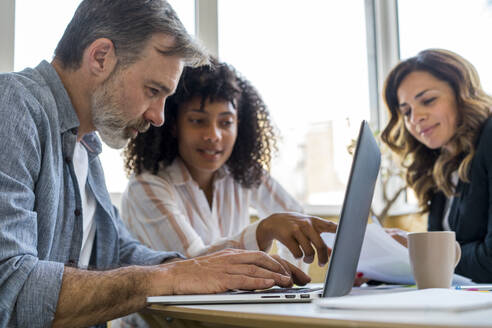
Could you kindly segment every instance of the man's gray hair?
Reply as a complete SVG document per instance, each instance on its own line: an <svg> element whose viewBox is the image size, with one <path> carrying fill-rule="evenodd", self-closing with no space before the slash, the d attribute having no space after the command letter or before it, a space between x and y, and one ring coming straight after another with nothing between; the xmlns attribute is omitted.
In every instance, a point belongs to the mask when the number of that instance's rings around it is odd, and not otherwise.
<svg viewBox="0 0 492 328"><path fill-rule="evenodd" d="M163 33L175 38L175 45L165 52L169 55L176 55L182 57L187 66L199 66L208 63L208 56L205 48L189 35L173 9L166 0L84 0L80 4L57 46L55 53L55 58L60 61L64 68L78 69L81 64L83 53L88 46L98 38L108 38L113 42L118 60L120 65L127 66L137 61L147 42L155 33Z"/></svg>

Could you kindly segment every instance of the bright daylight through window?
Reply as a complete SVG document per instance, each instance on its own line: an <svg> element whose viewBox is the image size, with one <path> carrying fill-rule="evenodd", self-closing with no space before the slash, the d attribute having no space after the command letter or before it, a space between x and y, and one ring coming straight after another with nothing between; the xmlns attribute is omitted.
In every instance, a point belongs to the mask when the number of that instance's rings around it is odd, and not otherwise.
<svg viewBox="0 0 492 328"><path fill-rule="evenodd" d="M343 198L351 161L347 148L351 139L356 137L361 120L370 118L364 1L336 1L314 0L300 2L291 0L241 0L229 1L219 0L219 58L232 64L252 82L262 95L280 132L279 153L273 162L272 174L296 198L308 205L341 205Z"/></svg>

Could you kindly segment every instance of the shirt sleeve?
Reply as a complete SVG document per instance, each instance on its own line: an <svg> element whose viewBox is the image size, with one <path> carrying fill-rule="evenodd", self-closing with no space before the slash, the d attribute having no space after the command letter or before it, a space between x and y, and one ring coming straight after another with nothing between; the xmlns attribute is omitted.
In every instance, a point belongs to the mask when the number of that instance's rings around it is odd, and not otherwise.
<svg viewBox="0 0 492 328"><path fill-rule="evenodd" d="M0 91L0 150L0 185L0 296L0 326L39 327L51 326L56 308L64 270L64 264L39 260L37 249L38 232L37 222L39 218L34 210L35 204L35 189L40 170L41 154L41 145L38 137L39 132L25 102L21 103L19 99L24 99L15 92L15 88L3 83L4 89Z"/></svg>
<svg viewBox="0 0 492 328"><path fill-rule="evenodd" d="M117 226L119 238L120 252L120 259L121 265L154 265L162 263L169 259L178 258L184 258L184 256L177 252L168 252L160 250L154 250L144 245L133 237L129 232L121 220L117 209L113 206L117 220Z"/></svg>
<svg viewBox="0 0 492 328"><path fill-rule="evenodd" d="M251 196L251 206L257 210L260 221L275 213L290 212L304 213L304 209L278 182L267 173L265 173L262 183L257 188L253 189ZM304 263L302 259L295 259L290 250L281 243L277 241L278 254L283 258L301 268L304 272L308 272L308 264ZM256 230L255 228L254 241L257 245L256 236Z"/></svg>
<svg viewBox="0 0 492 328"><path fill-rule="evenodd" d="M490 120L488 120L481 137L480 144L473 161L478 161L475 163L471 162L474 167L472 181L475 186L480 186L481 190L488 191L488 198L484 195L480 195L474 198L483 197L483 201L489 203L483 206L484 212L481 212L478 205L473 209L467 209L471 215L462 214L463 218L460 224L471 230L483 230L483 238L460 243L462 253L460 261L456 268L456 273L469 277L475 282L482 283L488 283L492 282L492 153L490 149L492 142L492 125ZM457 240L462 237L461 231L466 229L459 226L456 232ZM473 181L474 178L478 180Z"/></svg>
<svg viewBox="0 0 492 328"><path fill-rule="evenodd" d="M122 199L122 219L130 231L141 241L153 249L162 250L171 250L179 252L188 257L193 257L228 248L251 249L258 249L256 241L256 224L250 225L236 235L218 239L211 244L205 244L202 238L193 227L188 216L179 207L173 185L158 176L147 173L143 173L131 179ZM254 243L248 242L254 238Z"/></svg>
<svg viewBox="0 0 492 328"><path fill-rule="evenodd" d="M258 187L253 189L251 195L251 204L258 212L260 219L262 219L272 214L282 212L291 212L304 213L303 207L273 178L269 174L265 172L262 182Z"/></svg>

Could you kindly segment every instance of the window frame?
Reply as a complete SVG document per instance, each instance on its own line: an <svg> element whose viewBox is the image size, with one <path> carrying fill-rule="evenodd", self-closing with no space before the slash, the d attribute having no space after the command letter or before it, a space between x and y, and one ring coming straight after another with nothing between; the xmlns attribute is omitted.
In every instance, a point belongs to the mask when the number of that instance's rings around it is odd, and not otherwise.
<svg viewBox="0 0 492 328"><path fill-rule="evenodd" d="M0 72L9 72L13 70L14 64L14 48L15 26L15 0L4 0L0 2L0 38L2 46L0 49Z"/></svg>

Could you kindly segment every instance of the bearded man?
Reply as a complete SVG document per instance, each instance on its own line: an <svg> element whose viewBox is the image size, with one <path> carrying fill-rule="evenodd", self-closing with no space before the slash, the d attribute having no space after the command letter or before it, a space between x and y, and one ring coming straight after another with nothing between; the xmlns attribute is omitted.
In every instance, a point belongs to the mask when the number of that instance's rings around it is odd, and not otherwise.
<svg viewBox="0 0 492 328"><path fill-rule="evenodd" d="M291 274L291 266L282 260L276 260L264 253L230 250L185 261L178 253L153 251L132 238L122 223L117 210L111 203L98 157L101 147L96 131L104 142L115 148L124 147L128 140L152 125L160 126L164 123L163 111L165 99L174 92L184 66L206 64L208 59L204 50L189 36L173 10L165 0L83 0L58 45L52 62L43 61L36 68L0 75L0 327L77 327L95 325L104 326L107 321L145 308L146 296L193 293L215 293L237 288L246 289L268 288L274 285L289 286L296 279L306 280L301 271Z"/></svg>

